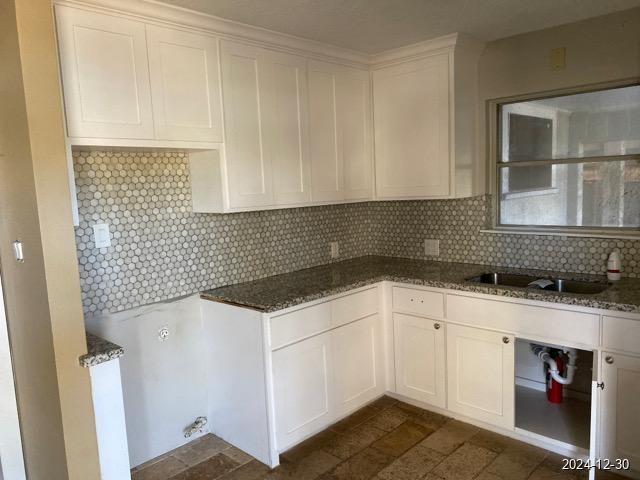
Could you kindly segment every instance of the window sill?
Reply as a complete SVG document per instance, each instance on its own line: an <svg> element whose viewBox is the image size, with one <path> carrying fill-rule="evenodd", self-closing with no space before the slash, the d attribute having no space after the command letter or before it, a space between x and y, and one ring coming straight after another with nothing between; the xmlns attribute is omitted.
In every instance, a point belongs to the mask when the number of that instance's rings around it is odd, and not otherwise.
<svg viewBox="0 0 640 480"><path fill-rule="evenodd" d="M582 231L584 232L570 231L560 231L538 230L532 229L528 230L524 229L499 229L481 229L479 233L510 235L526 235L549 236L571 237L594 238L604 238L630 240L640 241L640 232L634 234L630 233L616 233L596 232Z"/></svg>

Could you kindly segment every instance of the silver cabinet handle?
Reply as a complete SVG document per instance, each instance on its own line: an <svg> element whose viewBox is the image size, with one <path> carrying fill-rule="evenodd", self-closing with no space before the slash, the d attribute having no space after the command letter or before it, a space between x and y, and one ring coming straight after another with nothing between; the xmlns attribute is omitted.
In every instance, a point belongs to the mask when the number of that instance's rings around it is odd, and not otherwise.
<svg viewBox="0 0 640 480"><path fill-rule="evenodd" d="M437 330L441 328L441 325L439 323L435 323L434 326L435 329Z"/></svg>
<svg viewBox="0 0 640 480"><path fill-rule="evenodd" d="M614 358L611 356L606 356L605 358L605 362L608 364L613 364L614 362Z"/></svg>
<svg viewBox="0 0 640 480"><path fill-rule="evenodd" d="M508 344L510 341L509 337L505 336L502 339L502 340L504 344Z"/></svg>

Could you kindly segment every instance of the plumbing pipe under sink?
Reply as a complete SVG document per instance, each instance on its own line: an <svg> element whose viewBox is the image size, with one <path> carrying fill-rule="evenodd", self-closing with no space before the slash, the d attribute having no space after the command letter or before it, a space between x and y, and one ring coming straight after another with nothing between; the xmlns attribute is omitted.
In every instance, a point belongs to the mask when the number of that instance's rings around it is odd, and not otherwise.
<svg viewBox="0 0 640 480"><path fill-rule="evenodd" d="M574 378L575 372L577 369L576 363L577 357L577 351L572 348L561 348L568 356L569 360L566 366L566 377L563 377L560 373L556 362L550 355L547 347L535 344L531 344L531 348L533 353L540 358L543 362L548 364L551 377L557 382L563 385L568 385L572 383Z"/></svg>

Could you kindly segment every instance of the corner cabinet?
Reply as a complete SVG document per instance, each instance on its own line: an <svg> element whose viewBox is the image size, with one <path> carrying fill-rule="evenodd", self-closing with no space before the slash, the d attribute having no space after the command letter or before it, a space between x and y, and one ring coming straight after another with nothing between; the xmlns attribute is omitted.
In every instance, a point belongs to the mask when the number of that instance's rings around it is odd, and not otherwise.
<svg viewBox="0 0 640 480"><path fill-rule="evenodd" d="M476 148L477 59L480 51L477 45L455 44L421 55L388 59L373 66L373 94L374 98L376 193L378 199L405 199L452 198L476 195L483 192L482 170Z"/></svg>
<svg viewBox="0 0 640 480"><path fill-rule="evenodd" d="M319 202L366 200L372 198L373 168L373 146L369 71L316 61L310 61L308 65L310 117L310 150L313 184L313 200Z"/></svg>

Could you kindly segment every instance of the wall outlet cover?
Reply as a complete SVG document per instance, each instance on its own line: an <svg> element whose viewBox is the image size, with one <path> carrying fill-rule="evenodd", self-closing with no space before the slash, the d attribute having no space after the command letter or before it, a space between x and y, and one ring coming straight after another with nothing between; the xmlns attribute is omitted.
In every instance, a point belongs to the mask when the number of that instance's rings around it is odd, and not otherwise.
<svg viewBox="0 0 640 480"><path fill-rule="evenodd" d="M96 224L93 226L94 236L94 240L96 248L103 248L110 247L111 245L109 226L108 224Z"/></svg>
<svg viewBox="0 0 640 480"><path fill-rule="evenodd" d="M426 256L439 256L439 240L437 239L425 239L424 244L424 252Z"/></svg>
<svg viewBox="0 0 640 480"><path fill-rule="evenodd" d="M339 247L339 243L336 241L332 242L330 242L330 255L332 259L338 258L340 255Z"/></svg>

